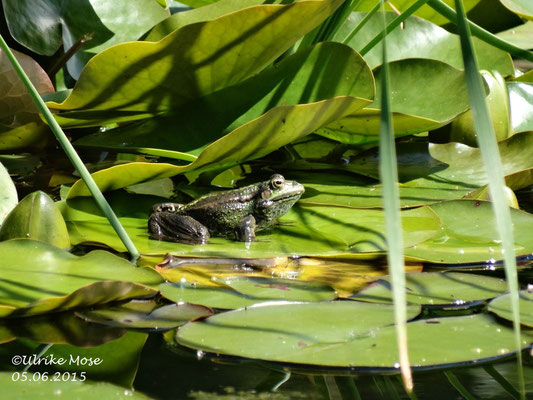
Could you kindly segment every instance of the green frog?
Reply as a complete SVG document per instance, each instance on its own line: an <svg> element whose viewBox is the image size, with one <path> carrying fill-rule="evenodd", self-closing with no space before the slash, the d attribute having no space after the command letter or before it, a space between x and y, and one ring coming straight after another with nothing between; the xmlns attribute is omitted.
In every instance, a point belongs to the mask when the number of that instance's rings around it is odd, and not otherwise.
<svg viewBox="0 0 533 400"><path fill-rule="evenodd" d="M291 207L295 204L304 192L304 186L295 181L285 180L281 174L273 174L269 180L233 190L211 193L185 205L174 203L161 203L153 206L149 217L148 226L151 238L159 240L196 244L205 244L211 235L221 235L249 243L255 239L255 232L266 229L276 223L278 218L287 213Z"/></svg>

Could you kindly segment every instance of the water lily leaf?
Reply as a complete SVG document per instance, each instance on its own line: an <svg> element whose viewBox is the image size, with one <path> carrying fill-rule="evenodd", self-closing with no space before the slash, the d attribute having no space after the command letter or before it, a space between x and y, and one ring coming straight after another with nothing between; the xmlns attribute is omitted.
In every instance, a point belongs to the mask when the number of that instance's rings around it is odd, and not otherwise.
<svg viewBox="0 0 533 400"><path fill-rule="evenodd" d="M31 385L21 380L13 381L12 372L0 372L0 383L3 389L3 396L14 399L19 398L37 398L40 396L45 398L66 399L90 400L96 398L111 398L119 400L146 400L150 398L137 391L126 389L124 387L104 382L82 382L79 378L75 381L50 380L46 381L39 379L34 380Z"/></svg>
<svg viewBox="0 0 533 400"><path fill-rule="evenodd" d="M36 316L24 318L7 318L0 320L0 343L5 343L20 338L24 338L41 343L64 344L70 344L83 347L87 346L91 347L100 345L116 339L127 333L125 329L111 328L107 328L94 324L88 323L77 317L71 312L63 312Z"/></svg>
<svg viewBox="0 0 533 400"><path fill-rule="evenodd" d="M185 303L165 305L160 307L153 301L133 301L119 306L108 307L100 309L78 311L77 315L88 321L100 324L116 327L146 329L171 329L181 325L188 321L213 315L213 311L206 307L194 304Z"/></svg>
<svg viewBox="0 0 533 400"><path fill-rule="evenodd" d="M300 2L284 6L272 5L262 5L259 11L252 7L209 21L188 25L170 34L158 42L134 42L119 44L101 52L88 62L71 95L62 103L47 102L50 107L62 110L106 110L113 109L143 113L149 112L153 114L171 110L193 99L237 83L257 73L281 54L296 40L324 20L338 5L340 1L313 1ZM256 27L268 25L268 34ZM219 38L214 42L213 37Z"/></svg>
<svg viewBox="0 0 533 400"><path fill-rule="evenodd" d="M531 38L533 34L533 22L529 21L521 25L513 27L505 31L500 32L495 36L497 36L523 49L533 49L533 42Z"/></svg>
<svg viewBox="0 0 533 400"><path fill-rule="evenodd" d="M144 163L138 162L120 165L96 172L92 176L102 191L118 189L150 180L173 176L183 172L227 169L248 160L259 158L297 139L306 135L323 126L351 113L369 103L369 100L341 96L313 103L300 105L275 107L260 117L241 126L206 147L194 162L184 166L160 163ZM71 188L67 197L86 196L91 195L84 182L79 180Z"/></svg>
<svg viewBox="0 0 533 400"><path fill-rule="evenodd" d="M108 150L132 151L193 161L208 144L246 123L258 118L271 108L278 106L290 106L321 101L340 96L350 96L368 100L368 105L374 97L375 86L372 73L361 56L349 47L338 43L325 42L309 47L286 58L256 75L238 84L221 90L191 102L175 111L146 121L83 137L74 144L79 147L90 147ZM342 82L338 80L338 76L343 76ZM290 75L290 86L286 83Z"/></svg>
<svg viewBox="0 0 533 400"><path fill-rule="evenodd" d="M503 293L508 289L505 280L486 276L455 272L445 273L429 273L425 272L417 274L406 274L406 299L408 303L424 305L449 305L462 306L466 303L490 299ZM393 303L391 282L390 277L383 277L371 285L350 297L356 300L383 303Z"/></svg>
<svg viewBox="0 0 533 400"><path fill-rule="evenodd" d="M390 97L393 114L395 135L403 135L425 131L439 127L450 121L469 107L464 72L440 61L420 59L407 59L390 63L390 71L392 88ZM376 97L374 103L346 117L327 126L326 131L332 131L338 135L344 134L374 135L376 142L379 135L380 106L381 102L380 78L381 68L374 71L377 84ZM317 134L324 134L321 129ZM326 137L335 138L326 134Z"/></svg>
<svg viewBox="0 0 533 400"><path fill-rule="evenodd" d="M412 16L406 19L403 29L399 27L387 35L387 58L389 62L412 58L421 58L441 61L459 69L463 69L463 65L459 37L430 22L427 18L423 19ZM480 68L489 71L497 71L502 75L514 75L514 68L509 54L490 45L477 38L472 37ZM365 28L360 31L347 43L359 52L383 29L381 14L377 13L365 24ZM365 17L366 13L352 13L350 17L340 29L336 37L344 39L359 23ZM380 43L363 56L373 70L382 63ZM398 15L389 11L386 15L387 22L391 22ZM402 0L393 4L401 8L401 3L412 5L412 0ZM437 89L436 94L441 92Z"/></svg>
<svg viewBox="0 0 533 400"><path fill-rule="evenodd" d="M94 0L85 0L66 4L60 0L48 0L37 5L29 0L3 0L3 5L8 27L12 36L21 44L38 54L52 56L63 44L66 51L85 35L92 34L92 38L83 45L68 62L67 66L69 74L77 79L83 67L92 56L109 47L127 41L136 40L155 24L167 17L169 13L154 1L136 0L120 0L114 1L112 7L104 1Z"/></svg>
<svg viewBox="0 0 533 400"><path fill-rule="evenodd" d="M108 302L153 294L157 291L152 288L161 283L161 278L155 271L145 268L136 268L126 260L104 251L94 251L80 257L71 254L47 243L25 239L16 239L0 242L0 249L4 262L0 267L2 278L0 282L0 304L17 307L11 315L29 315L94 305Z"/></svg>
<svg viewBox="0 0 533 400"><path fill-rule="evenodd" d="M469 186L473 189L479 186L488 184L484 166L479 149L453 142L444 144L436 144L414 143L398 144L397 148L399 180L407 186L420 187L460 188ZM505 175L509 175L524 170L533 168L533 133L529 132L516 134L498 144ZM373 149L362 153L353 158L349 166L350 170L379 180L378 164L379 160L377 150Z"/></svg>
<svg viewBox="0 0 533 400"><path fill-rule="evenodd" d="M493 127L497 141L501 141L511 136L513 131L511 126L510 115L509 96L505 82L499 73L494 74L484 71L482 75L489 89L489 93L486 99ZM450 141L462 143L472 147L477 147L477 138L472 111L469 110L454 120L451 125Z"/></svg>
<svg viewBox="0 0 533 400"><path fill-rule="evenodd" d="M513 12L526 19L533 20L533 5L530 1L526 0L500 0L501 3L507 8Z"/></svg>
<svg viewBox="0 0 533 400"><path fill-rule="evenodd" d="M288 224L273 227L270 231L258 232L258 241L252 242L248 247L245 243L219 237L212 237L208 244L193 246L186 244L166 242L149 239L147 228L148 212L153 204L161 202L161 198L130 195L118 192L109 194L107 198L139 251L144 254L171 254L185 256L213 257L266 258L297 255L326 255L381 251L385 250L384 225L384 216L382 210L319 206L295 206L282 220ZM109 246L119 251L125 251L124 245L120 241L91 198L81 197L58 203L67 223L72 243L94 242ZM433 211L423 207L403 212L404 241L406 245L419 243L435 235L440 229L440 223Z"/></svg>
<svg viewBox="0 0 533 400"><path fill-rule="evenodd" d="M50 367L49 375L53 375L53 371L67 371L71 373L76 372L79 378L81 372L86 372L87 379L103 381L114 383L126 387L131 387L135 378L142 350L148 336L146 333L129 331L121 337L113 341L94 347L81 347L65 344L53 345L42 357L46 357L51 355L55 358L62 358L67 361L63 365L56 364ZM92 365L88 364L93 361Z"/></svg>
<svg viewBox="0 0 533 400"><path fill-rule="evenodd" d="M49 131L48 126L41 121L38 110L22 82L18 76L4 52L0 49L0 150L9 151L27 147L39 147L45 143L44 139ZM12 49L15 56L39 93L45 94L55 90L46 72L30 57Z"/></svg>
<svg viewBox="0 0 533 400"><path fill-rule="evenodd" d="M496 226L491 203L481 201L461 200L455 200L431 205L430 207L440 218L444 227L441 233L425 242L405 249L405 255L411 258L438 263L455 263L484 262L491 263L503 259L500 238ZM533 215L511 208L511 215L514 229L516 233L515 238L515 251L517 255L525 255L533 252L533 232L530 227L533 223Z"/></svg>
<svg viewBox="0 0 533 400"><path fill-rule="evenodd" d="M519 292L520 324L530 327L533 327L533 291L523 290ZM511 308L511 299L509 294L505 294L492 300L488 306L488 310L496 314L500 317L511 321L513 320Z"/></svg>
<svg viewBox="0 0 533 400"><path fill-rule="evenodd" d="M64 219L51 198L45 193L41 191L36 191L26 196L10 213L6 218L0 229L0 241L18 238L28 238L49 243L57 247L65 249L70 247L70 241Z"/></svg>
<svg viewBox="0 0 533 400"><path fill-rule="evenodd" d="M511 120L514 132L519 133L517 132L533 131L533 84L529 83L515 82L509 82L508 84L510 107L511 105Z"/></svg>
<svg viewBox="0 0 533 400"><path fill-rule="evenodd" d="M209 352L271 361L313 365L358 368L373 368L397 370L398 358L396 343L396 330L392 323L392 305L352 302L317 303L255 306L219 314L202 321L187 324L178 331L176 339L182 345ZM421 369L452 364L469 364L511 355L514 347L514 334L512 328L497 323L493 317L482 314L468 316L423 320L407 323L409 358L412 367ZM521 346L527 347L533 337L532 331L522 332ZM408 314L411 318L419 311L415 306L408 306Z"/></svg>
<svg viewBox="0 0 533 400"><path fill-rule="evenodd" d="M16 189L14 184L8 172L4 166L0 162L0 228L5 218L9 213L16 205L18 201L18 197Z"/></svg>
<svg viewBox="0 0 533 400"><path fill-rule="evenodd" d="M315 283L284 279L240 276L216 280L223 286L215 287L200 286L186 282L174 283L166 283L160 286L161 295L175 302L187 302L205 305L209 307L225 309L231 309L249 306L260 302L280 300L289 301L321 301L332 300L336 298L336 292L328 286Z"/></svg>

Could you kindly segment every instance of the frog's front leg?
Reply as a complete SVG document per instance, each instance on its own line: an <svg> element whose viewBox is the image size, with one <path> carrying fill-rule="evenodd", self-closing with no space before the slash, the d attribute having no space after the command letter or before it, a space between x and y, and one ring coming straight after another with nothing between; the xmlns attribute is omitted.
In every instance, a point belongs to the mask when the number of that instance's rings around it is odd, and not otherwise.
<svg viewBox="0 0 533 400"><path fill-rule="evenodd" d="M235 235L237 240L247 242L247 243L252 242L255 238L256 221L253 215L248 215L241 220L239 225L235 228Z"/></svg>
<svg viewBox="0 0 533 400"><path fill-rule="evenodd" d="M192 244L205 244L210 236L208 229L203 225L190 216L178 215L172 212L164 211L152 213L149 218L148 227L151 238L158 240L177 242Z"/></svg>

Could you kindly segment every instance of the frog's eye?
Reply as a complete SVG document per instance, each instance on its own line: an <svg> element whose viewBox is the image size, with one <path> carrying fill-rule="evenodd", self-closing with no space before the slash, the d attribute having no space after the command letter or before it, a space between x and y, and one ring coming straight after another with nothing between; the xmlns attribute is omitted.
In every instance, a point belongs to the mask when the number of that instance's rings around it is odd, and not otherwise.
<svg viewBox="0 0 533 400"><path fill-rule="evenodd" d="M284 186L285 180L283 176L278 174L276 174L271 177L271 184L274 189L280 189Z"/></svg>
<svg viewBox="0 0 533 400"><path fill-rule="evenodd" d="M267 189L261 192L261 198L265 200L266 200L270 198L272 194L271 190Z"/></svg>

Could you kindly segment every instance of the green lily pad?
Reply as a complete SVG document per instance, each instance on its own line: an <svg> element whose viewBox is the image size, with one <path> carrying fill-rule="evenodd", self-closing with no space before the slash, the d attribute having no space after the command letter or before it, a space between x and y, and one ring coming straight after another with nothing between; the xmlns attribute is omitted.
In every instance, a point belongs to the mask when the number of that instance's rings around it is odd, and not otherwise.
<svg viewBox="0 0 533 400"><path fill-rule="evenodd" d="M104 382L83 382L79 379L66 381L50 379L47 381L37 379L29 384L25 381L18 380L14 381L12 372L0 372L0 383L3 389L3 397L12 399L23 398L36 398L40 397L44 398L65 399L69 400L75 398L79 400L91 400L95 398L111 398L119 400L134 400L138 399L147 400L149 397L137 391L130 390L120 386ZM33 377L30 371L27 375Z"/></svg>
<svg viewBox="0 0 533 400"><path fill-rule="evenodd" d="M533 4L528 0L500 0L501 3L507 8L513 12L526 19L533 20Z"/></svg>
<svg viewBox="0 0 533 400"><path fill-rule="evenodd" d="M209 144L242 125L262 116L267 111L278 106L292 106L325 100L340 96L349 96L367 100L366 105L370 103L374 97L375 88L373 74L362 58L350 47L337 43L326 42L309 47L286 58L256 75L238 84L221 90L193 101L173 112L153 118L144 122L86 136L75 142L77 147L90 147L108 150L130 151L194 161L203 149ZM287 76L291 77L290 85L287 85ZM342 82L338 80L338 76L343 76Z"/></svg>
<svg viewBox="0 0 533 400"><path fill-rule="evenodd" d="M67 63L68 70L71 76L78 78L81 70L90 58L101 51L114 45L127 41L136 40L155 24L167 17L169 13L154 1L136 0L115 0L112 7L104 2L93 0L76 3L65 3L61 0L49 0L42 2L37 6L30 0L3 0L3 6L8 26L11 34L17 41L37 54L52 56L63 44L66 51L86 34L93 34L92 39L86 42Z"/></svg>
<svg viewBox="0 0 533 400"><path fill-rule="evenodd" d="M291 106L281 106L273 108L260 117L245 124L214 142L205 148L194 162L184 166L176 166L171 164L135 162L116 166L96 172L92 176L102 191L118 189L150 180L173 176L184 172L226 169L239 164L247 160L259 158L299 138L304 136L325 125L341 118L368 104L369 100L350 97L341 96L313 103ZM91 195L84 182L80 179L71 188L67 197L86 196Z"/></svg>
<svg viewBox="0 0 533 400"><path fill-rule="evenodd" d="M440 61L420 59L408 59L391 62L389 66L391 79L391 107L393 114L396 135L403 135L425 131L442 126L469 108L464 72ZM317 133L339 141L338 136L353 134L375 136L374 140L378 141L381 100L380 80L381 68L374 71L377 85L375 102L370 105L340 120L328 125L325 130L318 131Z"/></svg>
<svg viewBox="0 0 533 400"><path fill-rule="evenodd" d="M384 216L382 210L319 206L296 206L280 220L288 224L273 227L270 231L258 232L258 240L249 244L219 237L212 237L206 245L191 245L153 240L148 237L147 222L149 210L154 203L161 202L160 198L130 195L118 192L109 194L108 199L138 250L144 254L171 254L185 256L215 257L264 258L298 255L319 255L350 254L362 252L382 252L385 248L384 225ZM67 223L72 243L92 242L109 246L119 251L126 250L91 198L81 197L58 203ZM417 244L437 234L440 230L440 223L434 212L426 207L403 211L404 242L406 246Z"/></svg>
<svg viewBox="0 0 533 400"><path fill-rule="evenodd" d="M53 201L48 195L41 191L36 191L26 196L10 213L6 218L0 229L0 241L18 238L28 238L49 243L60 248L66 249L70 247L70 242L66 225L64 219Z"/></svg>
<svg viewBox="0 0 533 400"><path fill-rule="evenodd" d="M48 126L39 118L39 112L32 99L4 52L0 49L0 151L10 151L30 147L39 148L46 144L46 137L50 132ZM39 93L44 94L55 91L48 76L38 63L28 56L13 50L15 56Z"/></svg>
<svg viewBox="0 0 533 400"><path fill-rule="evenodd" d="M173 301L200 304L219 309L232 309L249 306L258 303L268 301L321 301L332 300L336 298L336 293L331 287L315 283L284 279L237 276L218 281L224 286L215 287L200 286L186 282L174 283L166 283L160 286L161 295Z"/></svg>
<svg viewBox="0 0 533 400"><path fill-rule="evenodd" d="M520 324L530 327L533 327L533 291L523 290L519 292ZM492 300L488 306L488 310L505 319L512 321L511 299L509 294L505 294Z"/></svg>
<svg viewBox="0 0 533 400"><path fill-rule="evenodd" d="M533 49L533 42L531 38L533 34L533 22L529 21L521 25L513 27L505 31L497 33L497 36L523 49Z"/></svg>
<svg viewBox="0 0 533 400"><path fill-rule="evenodd" d="M189 321L209 316L214 314L209 308L194 304L185 303L165 305L160 307L153 301L133 301L119 306L108 307L100 309L78 311L76 314L80 317L88 321L100 324L116 327L146 329L171 329L181 325Z"/></svg>
<svg viewBox="0 0 533 400"><path fill-rule="evenodd" d="M405 249L405 256L411 259L422 260L437 263L457 263L484 262L492 264L503 259L500 238L497 230L491 203L482 201L462 200L455 200L431 205L430 208L439 216L444 228L439 235L432 237L425 242ZM531 228L533 221L533 215L516 209L511 209L511 217L515 233L515 251L517 255L525 255L533 253L533 232Z"/></svg>
<svg viewBox="0 0 533 400"><path fill-rule="evenodd" d="M0 162L0 228L5 218L11 211L16 205L18 201L18 197L16 189L14 184L8 172L4 166Z"/></svg>
<svg viewBox="0 0 533 400"><path fill-rule="evenodd" d="M406 274L406 299L408 303L424 305L450 305L461 306L466 303L489 299L504 293L507 289L507 285L504 280L490 277L465 273L451 273L428 273ZM393 301L390 277L385 277L380 279L366 288L350 297L356 300L383 303L392 303Z"/></svg>
<svg viewBox="0 0 533 400"><path fill-rule="evenodd" d="M156 292L154 288L163 280L153 269L137 268L126 260L104 251L94 251L80 257L71 254L47 243L25 239L15 239L0 243L0 252L4 261L0 268L2 279L0 283L0 304L10 307L1 315L30 315L95 305L113 301L150 295Z"/></svg>
<svg viewBox="0 0 533 400"><path fill-rule="evenodd" d="M393 318L392 305L354 302L317 303L255 306L215 315L203 321L189 323L179 329L176 338L181 345L213 353L280 362L313 365L358 368L375 368L397 370L399 366L395 326L391 325ZM465 364L509 356L514 346L514 334L512 328L497 323L493 317L482 314L467 316L415 321L407 323L409 358L412 367L421 369L452 364ZM533 337L532 331L522 332L522 346L527 348ZM408 306L408 315L412 318L418 311L417 306Z"/></svg>
<svg viewBox="0 0 533 400"><path fill-rule="evenodd" d="M339 1L303 1L284 6L272 5L263 5L260 12L251 7L213 20L189 25L175 31L158 42L133 42L119 44L101 52L88 62L70 96L63 103L47 102L51 108L63 110L90 110L94 111L114 109L121 111L130 111L143 114L147 112L154 114L171 110L191 100L240 82L257 73L279 56L296 40L324 20L338 5ZM268 25L268 32L256 27Z"/></svg>
<svg viewBox="0 0 533 400"><path fill-rule="evenodd" d="M420 58L440 61L459 69L463 69L463 63L460 45L459 37L432 23L426 19L410 16L405 22L403 29L398 27L387 35L387 58L389 62L412 58ZM480 69L491 71L497 70L501 75L514 75L514 69L511 58L507 52L498 49L477 38L472 38ZM379 33L383 30L381 13L376 13L365 25L364 29L360 31L347 43L356 50L360 51ZM359 23L365 17L366 13L352 13L350 17L340 29L336 37L344 39ZM380 43L363 56L373 70L382 63ZM397 13L387 12L386 16L387 24L397 17ZM393 3L398 7L402 3L411 5L413 1L407 0ZM441 90L435 90L436 98ZM446 87L445 83L441 88Z"/></svg>
<svg viewBox="0 0 533 400"><path fill-rule="evenodd" d="M533 131L533 84L529 83L515 82L509 82L508 84L510 107L511 105L511 120L514 132L519 133L517 132Z"/></svg>
<svg viewBox="0 0 533 400"><path fill-rule="evenodd" d="M75 346L88 347L97 346L109 342L118 338L127 333L125 329L115 328L111 329L94 324L88 323L77 317L71 312L62 312L23 318L5 318L0 321L0 343L6 343L21 337L38 343L57 344L71 344Z"/></svg>

